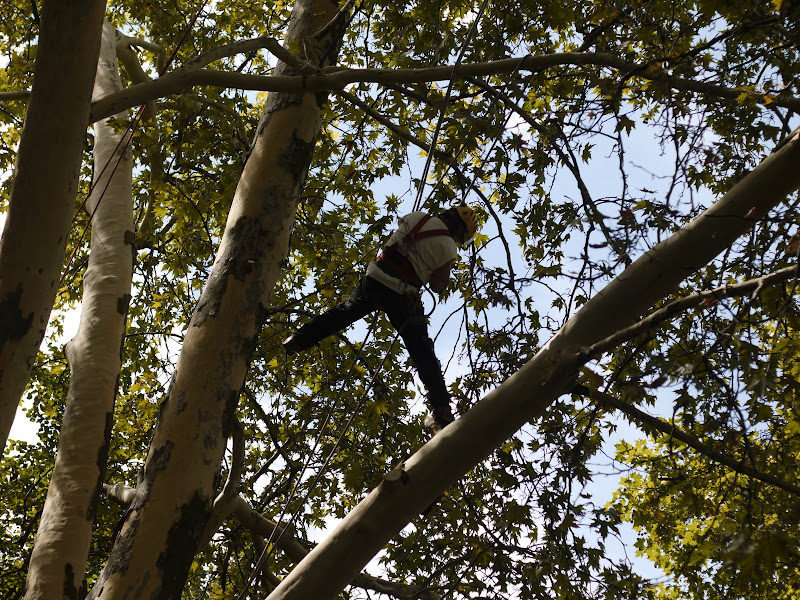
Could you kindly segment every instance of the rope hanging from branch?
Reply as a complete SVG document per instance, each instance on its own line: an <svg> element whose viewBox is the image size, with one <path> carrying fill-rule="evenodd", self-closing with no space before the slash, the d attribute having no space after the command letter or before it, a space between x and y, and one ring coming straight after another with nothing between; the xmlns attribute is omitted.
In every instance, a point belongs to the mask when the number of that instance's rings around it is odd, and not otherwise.
<svg viewBox="0 0 800 600"><path fill-rule="evenodd" d="M462 44L449 81L439 114L422 174L420 178L417 195L414 205L414 211L420 210L423 204L423 200L424 190L432 158L437 144L438 138L442 125L449 100L459 68L468 45L474 35L479 21L488 4L488 0L483 0L482 4Z"/></svg>

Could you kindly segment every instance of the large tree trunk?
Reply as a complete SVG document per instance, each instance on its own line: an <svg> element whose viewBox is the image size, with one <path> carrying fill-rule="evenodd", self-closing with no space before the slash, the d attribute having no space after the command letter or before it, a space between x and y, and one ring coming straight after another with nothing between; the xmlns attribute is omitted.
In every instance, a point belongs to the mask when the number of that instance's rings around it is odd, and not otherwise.
<svg viewBox="0 0 800 600"><path fill-rule="evenodd" d="M213 503L216 479L244 379L283 259L287 256L289 239L299 195L320 129L322 94L269 94L253 147L236 191L225 230L211 274L189 325L168 396L161 407L160 417L137 490L107 564L90 593L91 598L179 598ZM320 40L313 36L338 13L337 3L330 0L297 0L289 25L286 47L303 49L306 60L321 67L334 62L341 37L342 27L328 28ZM288 67L280 64L277 73L287 73Z"/></svg>
<svg viewBox="0 0 800 600"><path fill-rule="evenodd" d="M800 186L800 135L796 132L784 147L766 160L722 198L690 224L643 255L591 300L521 369L454 423L446 428L396 470L340 523L333 532L302 561L269 596L269 600L332 600L386 543L460 477L482 461L527 422L544 412L555 399L569 390L588 348L631 324L650 307L676 288L681 281L726 249L758 219Z"/></svg>
<svg viewBox="0 0 800 600"><path fill-rule="evenodd" d="M80 325L76 337L65 346L71 377L55 465L28 570L26 596L27 600L54 598L64 595L74 599L80 597L93 524L106 466L122 347L133 268L132 160L124 135L104 121L94 124L95 142L94 148L95 180L86 209L93 215L89 263L84 279L84 290ZM116 61L115 32L111 24L105 23L93 99L97 100L122 88ZM116 116L125 119L127 112Z"/></svg>
<svg viewBox="0 0 800 600"><path fill-rule="evenodd" d="M106 0L46 0L43 4L33 84L18 152L7 217L0 245L0 454L4 448L22 394L27 384L34 361L45 332L57 290L78 187L78 176L85 140Z"/></svg>

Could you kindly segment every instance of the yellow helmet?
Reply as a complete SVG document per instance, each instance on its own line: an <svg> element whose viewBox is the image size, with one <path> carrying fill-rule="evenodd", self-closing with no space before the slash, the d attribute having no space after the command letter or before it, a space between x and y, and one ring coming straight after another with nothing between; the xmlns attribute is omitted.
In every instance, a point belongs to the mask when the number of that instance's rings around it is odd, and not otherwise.
<svg viewBox="0 0 800 600"><path fill-rule="evenodd" d="M459 206L453 208L453 209L463 222L466 228L463 239L461 241L462 244L468 242L474 235L477 232L478 224L475 212L470 206Z"/></svg>

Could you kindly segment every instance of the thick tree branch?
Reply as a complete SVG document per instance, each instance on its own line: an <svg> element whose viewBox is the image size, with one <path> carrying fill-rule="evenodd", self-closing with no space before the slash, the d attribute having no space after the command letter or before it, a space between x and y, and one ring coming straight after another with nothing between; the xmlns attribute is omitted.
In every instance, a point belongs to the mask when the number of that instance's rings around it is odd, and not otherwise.
<svg viewBox="0 0 800 600"><path fill-rule="evenodd" d="M103 484L104 492L113 500L124 506L128 506L133 500L136 494L136 489L120 483L111 485L107 484Z"/></svg>
<svg viewBox="0 0 800 600"><path fill-rule="evenodd" d="M266 49L277 58L301 74L310 75L320 73L319 69L310 63L291 53L281 45L279 41L274 38L263 36L246 40L242 40L213 49L189 61L183 68L188 69L201 69L215 61L239 54L245 54L257 50Z"/></svg>
<svg viewBox="0 0 800 600"><path fill-rule="evenodd" d="M237 495L243 469L245 451L244 442L244 431L239 421L234 418L232 425L232 449L231 466L229 470L228 478L221 493L215 500L214 507L223 506L231 501Z"/></svg>
<svg viewBox="0 0 800 600"><path fill-rule="evenodd" d="M229 514L235 518L255 536L265 539L273 539L273 543L297 564L308 555L309 551L295 536L292 528L277 524L258 513L246 500L239 496L234 496L229 502ZM440 600L441 596L433 591L409 585L391 582L363 573L354 578L352 585L382 593L391 595L402 600ZM109 497L124 506L130 505L137 491L123 484L103 485L104 489Z"/></svg>
<svg viewBox="0 0 800 600"><path fill-rule="evenodd" d="M147 74L142 67L137 54L132 48L131 45L146 47L155 53L162 60L165 53L163 46L152 44L145 45L144 41L128 37L115 29L116 41L116 48L117 56L131 81L135 84L145 83L152 80ZM153 102L147 104L145 109L141 117L143 121L151 121L155 119L156 113L155 103ZM163 171L163 167L159 166Z"/></svg>
<svg viewBox="0 0 800 600"><path fill-rule="evenodd" d="M237 497L243 468L245 451L244 444L244 431L239 421L234 418L232 425L232 451L231 464L226 482L223 489L214 501L213 508L202 537L198 545L199 549L205 547L211 540L222 524L226 520L233 510L233 501Z"/></svg>
<svg viewBox="0 0 800 600"><path fill-rule="evenodd" d="M161 71L166 61L166 50L163 45L147 41L140 38L136 38L128 36L117 30L116 32L117 38L117 51L128 49L132 46L146 49L153 53L156 57L156 67ZM146 77L140 81L149 80L149 77Z"/></svg>
<svg viewBox="0 0 800 600"><path fill-rule="evenodd" d="M12 91L0 92L0 102L4 102L24 99L25 100L29 99L31 94L30 90L18 90Z"/></svg>
<svg viewBox="0 0 800 600"><path fill-rule="evenodd" d="M73 216L90 103L100 44L103 14L105 10L105 0L82 0L66 3L52 2L44 3L38 40L32 90L18 147L14 176L8 198L8 211L0 242L0 387L0 454L4 448L21 397L26 386L54 304ZM42 177L42 165L47 165L47 177Z"/></svg>
<svg viewBox="0 0 800 600"><path fill-rule="evenodd" d="M148 49L156 55L156 63L161 64L165 59L165 51L164 47L158 44L149 43L140 39L130 37L115 29L116 39L116 49L118 57L126 71L129 77L134 84L144 83L152 80L142 68L137 54L133 51L132 46L141 47Z"/></svg>
<svg viewBox="0 0 800 600"><path fill-rule="evenodd" d="M595 390L591 390L584 386L580 386L574 390L606 406L619 410L641 424L665 434L687 445L708 458L714 461L726 466L739 473L777 487L800 497L800 487L753 468L726 454L717 450L693 436L682 431L674 425L654 416L648 414L634 406L616 398L610 394Z"/></svg>
<svg viewBox="0 0 800 600"><path fill-rule="evenodd" d="M91 119L98 120L127 108L144 104L156 98L182 92L194 86L203 85L238 89L292 93L336 91L355 83L403 84L450 80L454 71L454 65L413 69L358 69L334 67L324 68L320 75L304 76L264 76L200 69L193 62L191 65L169 73L151 82L137 85L93 105ZM740 89L671 76L666 70L625 60L611 54L574 52L504 59L483 63L461 64L457 75L462 78L507 74L522 71L535 72L558 66L596 66L613 68L626 73L636 71L636 77L657 82L665 87L735 100L744 93L759 101L765 95ZM800 98L770 97L771 104L800 111ZM292 62L291 56L281 55L292 68L303 68L296 59ZM198 64L203 64L206 60L198 57ZM211 52L221 53L221 48Z"/></svg>

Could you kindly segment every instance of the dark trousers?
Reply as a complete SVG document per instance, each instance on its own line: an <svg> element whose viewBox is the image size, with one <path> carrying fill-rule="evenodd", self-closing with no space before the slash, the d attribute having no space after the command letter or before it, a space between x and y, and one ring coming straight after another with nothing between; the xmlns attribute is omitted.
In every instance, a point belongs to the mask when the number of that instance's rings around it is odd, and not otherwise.
<svg viewBox="0 0 800 600"><path fill-rule="evenodd" d="M434 345L428 334L428 328L422 303L418 296L397 293L371 277L365 276L347 300L313 319L295 332L294 337L303 349L309 348L321 340L343 329L374 311L379 309L384 311L390 322L399 333L424 385L427 389L429 402L433 407L450 402L450 396L445 383L440 364L434 352Z"/></svg>

